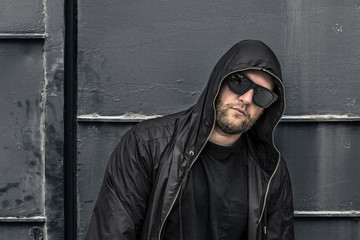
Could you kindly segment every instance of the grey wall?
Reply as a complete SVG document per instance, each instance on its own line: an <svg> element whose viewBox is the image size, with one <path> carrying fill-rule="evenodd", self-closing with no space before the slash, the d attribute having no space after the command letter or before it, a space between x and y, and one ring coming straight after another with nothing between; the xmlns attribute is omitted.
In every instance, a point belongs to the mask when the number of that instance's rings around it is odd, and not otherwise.
<svg viewBox="0 0 360 240"><path fill-rule="evenodd" d="M295 230L297 239L360 239L359 223L353 216L359 217L360 205L359 148L360 81L358 75L359 69L360 3L354 0L338 1L321 0L317 1L276 0L272 1L197 1L90 1L78 0L78 99L77 103L78 119L77 172L78 200L78 238L82 239L85 234L109 156L125 131L135 124L134 114L153 115L164 115L185 109L195 103L207 80L213 67L222 54L236 42L243 39L260 39L267 43L277 54L282 65L287 97L287 116L294 116L293 120L285 119L280 124L276 133L276 141L287 160L293 181L296 213ZM329 122L324 114L338 116ZM353 211L354 215L348 213L339 217L345 211ZM118 117L125 114L130 114L127 119ZM112 120L105 116L117 116Z"/></svg>
<svg viewBox="0 0 360 240"><path fill-rule="evenodd" d="M63 64L64 36L63 1L51 2L35 0L22 1L16 0L2 0L0 11L0 67L1 71L0 92L0 133L0 239L37 239L34 230L41 234L44 239L63 239L64 226L63 201L63 102Z"/></svg>

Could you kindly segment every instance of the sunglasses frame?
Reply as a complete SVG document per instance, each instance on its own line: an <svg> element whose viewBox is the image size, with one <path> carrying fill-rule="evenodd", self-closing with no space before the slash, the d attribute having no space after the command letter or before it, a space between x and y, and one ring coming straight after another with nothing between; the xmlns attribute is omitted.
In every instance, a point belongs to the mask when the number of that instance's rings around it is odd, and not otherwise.
<svg viewBox="0 0 360 240"><path fill-rule="evenodd" d="M252 100L256 105L262 108L267 108L272 104L278 99L278 95L272 91L262 86L257 84L245 75L240 73L233 73L227 77L228 79L228 85L230 89L230 90L239 95L242 95L249 91L250 89L254 89L254 92ZM257 100L256 102L256 97L257 89L261 89L264 90L272 96L272 100L267 104L266 105L258 104ZM244 90L240 92L230 83L232 82L239 81L239 79L244 79L248 81L249 83L249 87L248 87Z"/></svg>

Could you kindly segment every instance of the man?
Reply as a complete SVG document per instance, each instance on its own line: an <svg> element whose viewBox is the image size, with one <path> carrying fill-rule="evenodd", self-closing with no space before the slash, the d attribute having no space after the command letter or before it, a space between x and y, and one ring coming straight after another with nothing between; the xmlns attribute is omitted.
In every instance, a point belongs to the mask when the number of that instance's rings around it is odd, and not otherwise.
<svg viewBox="0 0 360 240"><path fill-rule="evenodd" d="M260 41L248 40L240 42L227 51L214 68L204 91L195 105L188 110L168 116L143 122L135 126L125 134L111 156L91 221L86 239L140 239L144 240L165 239L205 240L210 239L246 239L250 240L267 239L293 239L293 211L291 183L285 162L274 144L273 137L274 130L285 110L284 88L281 79L280 65L272 50Z"/></svg>

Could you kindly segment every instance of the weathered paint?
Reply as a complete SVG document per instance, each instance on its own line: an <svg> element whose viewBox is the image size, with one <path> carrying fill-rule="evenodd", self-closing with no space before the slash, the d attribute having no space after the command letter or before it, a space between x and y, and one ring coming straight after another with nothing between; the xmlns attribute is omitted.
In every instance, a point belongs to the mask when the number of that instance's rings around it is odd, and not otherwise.
<svg viewBox="0 0 360 240"><path fill-rule="evenodd" d="M360 211L295 211L294 213L296 217L340 217L344 218L345 217L356 218L360 217Z"/></svg>
<svg viewBox="0 0 360 240"><path fill-rule="evenodd" d="M281 123L276 133L275 141L286 160L288 164L293 182L295 211L360 211L360 191L360 178L359 174L360 164L359 160L360 152L359 146L360 144L360 122L287 122Z"/></svg>
<svg viewBox="0 0 360 240"><path fill-rule="evenodd" d="M80 123L78 126L78 144L77 148L78 156L77 176L78 182L78 189L79 189L77 198L78 204L78 239L83 239L87 229L89 220L91 216L92 212L102 180L107 163L111 153L125 132L135 124L129 123L122 123L120 126L115 123L98 123L94 124L90 123ZM91 179L88 175L92 175Z"/></svg>
<svg viewBox="0 0 360 240"><path fill-rule="evenodd" d="M313 121L320 122L345 122L360 121L360 115L346 114L348 115L338 115L328 114L326 115L304 115L296 116L284 115L282 118L282 122L309 122Z"/></svg>
<svg viewBox="0 0 360 240"><path fill-rule="evenodd" d="M44 15L45 29L48 37L44 43L44 57L46 61L44 63L44 78L46 82L44 89L46 95L45 116L45 172L46 188L45 197L47 205L45 205L47 222L46 226L47 239L64 239L64 213L63 158L64 130L63 116L64 102L63 95L64 91L63 87L64 81L64 1L60 1L44 1L45 11Z"/></svg>
<svg viewBox="0 0 360 240"><path fill-rule="evenodd" d="M80 122L138 122L150 119L161 117L161 115L152 115L152 116L137 114L132 114L128 113L123 115L117 116L103 116L95 113L93 114L81 115L77 116L77 121ZM306 115L294 116L284 115L281 120L281 122L345 122L360 121L360 115Z"/></svg>
<svg viewBox="0 0 360 240"><path fill-rule="evenodd" d="M295 239L314 240L330 239L339 240L356 240L360 239L360 221L356 218L296 218L295 221Z"/></svg>
<svg viewBox="0 0 360 240"><path fill-rule="evenodd" d="M44 222L46 221L46 217L42 216L36 216L32 217L0 217L0 222L6 222L4 223L15 222L23 223L28 222L33 222L35 223Z"/></svg>
<svg viewBox="0 0 360 240"><path fill-rule="evenodd" d="M1 147L0 156L1 160L0 175L0 217L20 216L25 217L44 215L43 203L44 204L42 184L42 179L44 178L42 161L40 120L42 112L39 106L41 99L41 87L42 65L42 40L35 40L31 42L24 40L0 40L0 65L5 67L1 70L3 75L0 90L0 111L4 113L0 119L0 128L1 134L0 141ZM21 85L24 90L18 89Z"/></svg>
<svg viewBox="0 0 360 240"><path fill-rule="evenodd" d="M95 113L93 114L85 115L81 115L77 117L77 121L80 122L140 122L145 120L150 119L161 117L161 115L157 115L149 116L141 114L135 114L127 113L123 115L117 116L102 116Z"/></svg>
<svg viewBox="0 0 360 240"><path fill-rule="evenodd" d="M2 78L0 91L1 105L0 129L2 133L0 140L1 147L0 156L2 163L0 167L0 239L31 239L31 230L38 230L44 233L44 239L63 239L64 231L62 177L63 154L62 150L63 138L63 97L62 99L64 36L63 1L29 0L31 1L5 0L1 4L0 25L0 64L2 68Z"/></svg>
<svg viewBox="0 0 360 240"><path fill-rule="evenodd" d="M45 28L43 20L43 0L29 0L25 1L21 0L2 0L1 2L0 19L1 17L0 26L0 33L43 33Z"/></svg>
<svg viewBox="0 0 360 240"><path fill-rule="evenodd" d="M44 229L44 223L28 223L30 222L21 223L15 222L17 223L11 222L9 223L1 223L0 226L0 239L5 240L14 240L19 239L30 240L29 233L31 229L35 227L37 228ZM43 240L47 239L45 235Z"/></svg>

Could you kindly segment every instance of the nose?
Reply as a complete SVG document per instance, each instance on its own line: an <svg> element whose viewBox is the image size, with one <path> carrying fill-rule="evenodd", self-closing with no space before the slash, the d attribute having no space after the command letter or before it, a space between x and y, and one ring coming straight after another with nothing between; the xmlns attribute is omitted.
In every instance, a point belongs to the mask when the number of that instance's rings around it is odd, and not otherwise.
<svg viewBox="0 0 360 240"><path fill-rule="evenodd" d="M250 90L243 94L239 96L239 100L243 102L244 104L248 104L252 103L253 96L254 92L254 89L250 89Z"/></svg>

